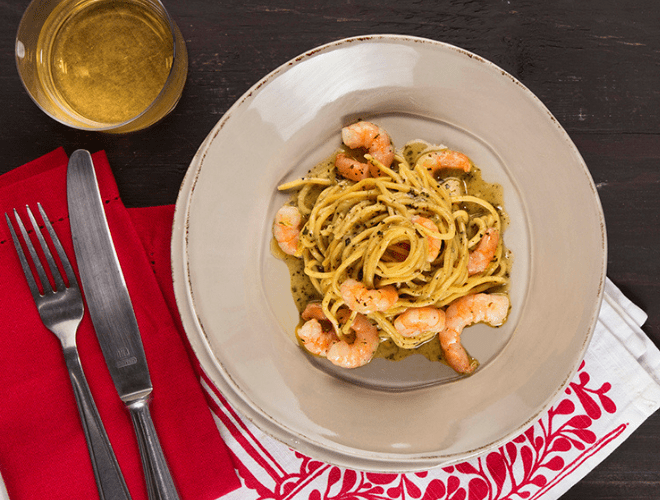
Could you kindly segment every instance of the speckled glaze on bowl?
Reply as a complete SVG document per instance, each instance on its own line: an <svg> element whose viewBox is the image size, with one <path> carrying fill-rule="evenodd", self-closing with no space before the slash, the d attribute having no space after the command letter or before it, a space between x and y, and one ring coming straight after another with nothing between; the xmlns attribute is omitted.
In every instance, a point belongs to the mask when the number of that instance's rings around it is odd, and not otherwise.
<svg viewBox="0 0 660 500"><path fill-rule="evenodd" d="M173 276L177 301L188 337L204 370L230 403L261 429L300 452L331 463L362 470L411 471L461 461L499 445L526 429L555 399L573 376L590 340L600 306L606 266L605 223L593 181L573 142L543 104L517 80L490 62L457 47L425 39L391 35L376 35L337 41L305 53L266 76L237 101L212 130L192 161L177 200L172 244ZM298 316L290 294L287 267L270 253L271 225L274 213L288 197L276 191L277 184L300 176L340 145L340 128L358 118L370 119L387 129L397 147L414 137L442 143L467 153L482 170L485 180L502 184L511 224L503 237L515 256L511 288L512 312L506 324L497 330L479 324L464 331L463 342L482 363L475 375L461 379L443 365L414 356L398 363L378 359L361 369L339 372L305 355L293 339Z"/></svg>

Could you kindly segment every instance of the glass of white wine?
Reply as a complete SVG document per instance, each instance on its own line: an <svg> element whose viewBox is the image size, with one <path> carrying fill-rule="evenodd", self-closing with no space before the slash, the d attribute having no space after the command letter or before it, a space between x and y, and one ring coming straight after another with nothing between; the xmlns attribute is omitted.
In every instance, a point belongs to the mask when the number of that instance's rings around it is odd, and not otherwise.
<svg viewBox="0 0 660 500"><path fill-rule="evenodd" d="M29 95L42 110L59 122L78 129L118 133L130 132L148 127L167 115L178 103L186 80L188 64L186 46L180 31L159 0L33 0L26 10L19 26L15 50L18 72Z"/></svg>

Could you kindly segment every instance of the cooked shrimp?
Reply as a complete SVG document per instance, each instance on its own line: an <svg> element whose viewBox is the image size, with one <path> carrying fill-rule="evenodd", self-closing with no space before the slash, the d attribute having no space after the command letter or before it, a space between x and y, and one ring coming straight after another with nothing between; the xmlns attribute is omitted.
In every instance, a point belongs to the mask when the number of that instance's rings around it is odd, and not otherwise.
<svg viewBox="0 0 660 500"><path fill-rule="evenodd" d="M330 348L339 340L333 329L324 328L323 324L317 318L313 318L306 321L297 331L298 336L306 350L315 355L326 357Z"/></svg>
<svg viewBox="0 0 660 500"><path fill-rule="evenodd" d="M394 325L397 331L405 337L413 337L420 334L429 332L440 333L445 327L445 311L432 306L427 306L418 308L409 308L400 315L394 321Z"/></svg>
<svg viewBox="0 0 660 500"><path fill-rule="evenodd" d="M398 293L393 285L389 285L378 289L369 289L362 283L354 279L348 279L340 285L340 293L343 300L352 311L356 311L363 314L367 314L378 311L384 311L390 308L398 299Z"/></svg>
<svg viewBox="0 0 660 500"><path fill-rule="evenodd" d="M331 345L327 352L327 359L335 365L345 368L355 368L367 364L372 358L378 347L380 341L377 329L366 317L358 313L354 318L351 328L355 334L355 338L353 342L349 343L344 340L339 341ZM349 310L343 309L338 312L338 319L343 322L347 320L350 315Z"/></svg>
<svg viewBox="0 0 660 500"><path fill-rule="evenodd" d="M279 209L276 214L273 226L273 234L279 246L286 254L295 255L298 253L298 247L300 231L302 223L302 217L299 211L296 207L285 205Z"/></svg>
<svg viewBox="0 0 660 500"><path fill-rule="evenodd" d="M323 320L327 319L324 313L320 302L309 302L301 315L302 319L306 321L312 319Z"/></svg>
<svg viewBox="0 0 660 500"><path fill-rule="evenodd" d="M325 357L335 365L345 368L353 368L362 366L370 361L378 346L380 341L376 327L362 314L356 313L350 328L355 334L355 339L351 342L339 339L330 323L324 314L320 303L309 303L301 315L306 321L298 331L298 336L304 346L310 353ZM350 320L351 313L348 309L341 309L336 316L341 323Z"/></svg>
<svg viewBox="0 0 660 500"><path fill-rule="evenodd" d="M471 275L483 272L494 257L498 245L499 237L499 231L494 228L489 228L475 248L469 255L468 266L468 274Z"/></svg>
<svg viewBox="0 0 660 500"><path fill-rule="evenodd" d="M345 145L352 149L359 148L366 148L371 156L386 167L390 166L394 158L394 150L389 136L385 130L370 122L365 121L361 121L342 128L342 140ZM380 175L379 169L375 165L360 162L353 160L342 154L338 154L336 159L335 164L341 175L352 180L360 180L369 176L367 172L374 178Z"/></svg>
<svg viewBox="0 0 660 500"><path fill-rule="evenodd" d="M419 224L429 231L424 233L426 237L428 251L427 258L427 262L433 262L437 257L441 249L442 241L439 237L434 236L434 234L440 234L439 230L436 224L431 220L422 216L414 215L410 220L415 224Z"/></svg>
<svg viewBox="0 0 660 500"><path fill-rule="evenodd" d="M426 154L418 160L418 164L429 171L434 174L439 171L445 169L459 169L469 173L472 164L469 158L461 152L460 152L447 149L439 151L434 151Z"/></svg>
<svg viewBox="0 0 660 500"><path fill-rule="evenodd" d="M445 329L439 333L439 338L447 363L456 371L463 374L472 373L478 365L478 361L471 360L461 343L460 336L465 327L474 323L484 322L494 326L500 326L507 318L509 307L509 300L508 295L479 293L462 297L451 303L446 311Z"/></svg>
<svg viewBox="0 0 660 500"><path fill-rule="evenodd" d="M371 176L370 171L370 164L360 162L341 153L338 153L335 159L335 165L340 175L347 179L352 180L356 182Z"/></svg>

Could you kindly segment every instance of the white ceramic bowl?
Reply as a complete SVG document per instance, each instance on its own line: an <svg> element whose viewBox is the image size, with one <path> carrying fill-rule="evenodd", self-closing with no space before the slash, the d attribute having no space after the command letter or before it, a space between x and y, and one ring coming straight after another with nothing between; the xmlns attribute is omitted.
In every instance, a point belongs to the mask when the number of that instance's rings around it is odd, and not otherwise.
<svg viewBox="0 0 660 500"><path fill-rule="evenodd" d="M430 40L390 35L347 39L319 47L283 65L251 88L214 127L194 158L182 186L176 208L172 248L174 287L185 330L204 370L233 406L266 432L299 451L328 462L361 470L408 471L461 461L503 443L524 430L552 403L574 374L590 340L599 309L606 268L606 244L604 219L593 181L573 142L543 104L517 80L491 63L462 49ZM398 363L379 359L358 370L334 370L304 354L293 339L298 317L290 294L288 269L270 253L271 225L275 211L288 197L275 191L279 183L299 177L339 146L341 128L358 118L370 119L387 129L398 147L413 137L444 144L467 153L480 168L486 181L501 183L511 223L503 238L515 257L511 285L512 312L505 326L496 330L479 324L464 331L463 344L483 363L474 375L459 380L446 366L414 356Z"/></svg>

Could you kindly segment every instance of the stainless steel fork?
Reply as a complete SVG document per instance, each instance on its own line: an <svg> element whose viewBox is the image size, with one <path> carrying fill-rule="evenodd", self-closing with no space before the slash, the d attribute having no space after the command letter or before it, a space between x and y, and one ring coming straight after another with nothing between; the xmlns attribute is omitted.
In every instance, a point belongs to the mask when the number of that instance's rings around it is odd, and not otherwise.
<svg viewBox="0 0 660 500"><path fill-rule="evenodd" d="M51 241L58 255L68 283L66 284L31 210L26 206L27 213L48 265L55 287L53 288L27 231L17 211L14 208L14 216L37 274L34 276L9 216L5 212L5 217L11 233L16 250L41 319L45 326L58 337L61 343L84 430L99 493L102 500L121 500L130 498L125 482L104 428L82 369L76 345L76 333L84 312L83 299L74 272L61 244L41 205L38 204L40 214Z"/></svg>

